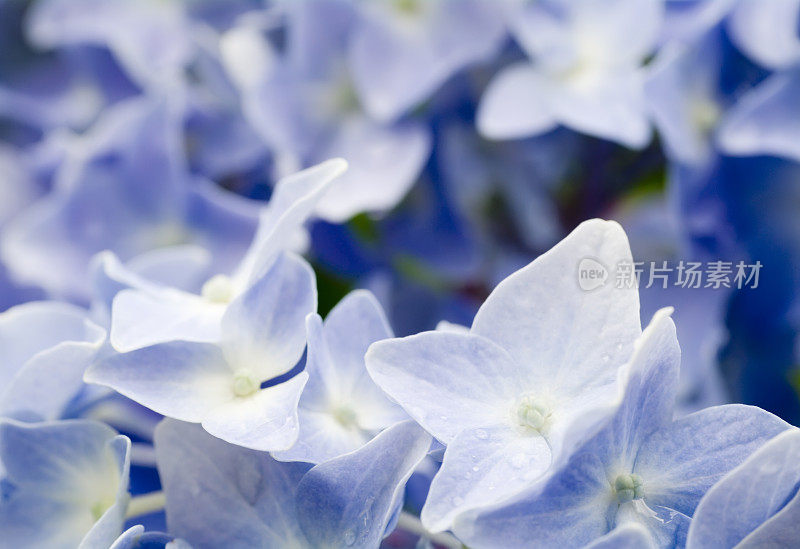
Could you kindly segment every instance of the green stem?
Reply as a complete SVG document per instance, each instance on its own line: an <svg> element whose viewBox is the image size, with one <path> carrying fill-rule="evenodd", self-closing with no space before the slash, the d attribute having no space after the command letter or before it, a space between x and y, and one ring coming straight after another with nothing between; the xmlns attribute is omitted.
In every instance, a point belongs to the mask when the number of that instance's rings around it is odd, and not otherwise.
<svg viewBox="0 0 800 549"><path fill-rule="evenodd" d="M436 534L428 532L422 524L418 517L406 512L402 512L399 518L397 527L401 529L427 539L436 544L451 549L461 549L465 546L461 543L455 537L445 532Z"/></svg>
<svg viewBox="0 0 800 549"><path fill-rule="evenodd" d="M163 509L165 505L165 494L161 491L155 491L149 493L135 496L130 499L126 514L126 519L137 517L159 511Z"/></svg>

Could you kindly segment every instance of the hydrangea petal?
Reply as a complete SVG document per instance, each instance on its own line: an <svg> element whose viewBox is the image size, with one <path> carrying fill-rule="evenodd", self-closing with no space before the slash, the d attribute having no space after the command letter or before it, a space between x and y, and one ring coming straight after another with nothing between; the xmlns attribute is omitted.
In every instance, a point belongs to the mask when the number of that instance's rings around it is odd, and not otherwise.
<svg viewBox="0 0 800 549"><path fill-rule="evenodd" d="M780 540L787 542L796 539L796 526L800 517L800 499L795 492L800 484L800 466L796 458L800 453L800 430L788 429L765 444L708 490L697 506L689 532L687 547L695 548L719 549L736 546L781 546Z"/></svg>
<svg viewBox="0 0 800 549"><path fill-rule="evenodd" d="M421 516L423 524L431 532L439 532L448 529L457 515L471 509L485 507L505 499L521 490L546 471L551 464L551 452L546 439L537 433L529 433L523 436L512 426L506 423L490 427L462 431L446 448L442 467L434 478Z"/></svg>
<svg viewBox="0 0 800 549"><path fill-rule="evenodd" d="M630 288L617 288L611 277L618 264L632 262L630 249L623 229L615 222L591 220L583 223L552 249L501 282L490 295L475 316L471 332L490 339L508 351L520 367L530 371L538 386L557 390L565 396L573 396L587 390L613 382L619 368L630 356L633 344L640 333L638 291ZM605 284L588 291L581 289L579 279L582 259L588 261L592 269L605 271Z"/></svg>
<svg viewBox="0 0 800 549"><path fill-rule="evenodd" d="M646 480L647 499L654 504L674 509L691 517L703 494L726 473L741 463L754 451L761 447L764 443L789 427L787 423L760 408L734 404L707 408L680 419L654 433L645 440L636 459L635 472Z"/></svg>
<svg viewBox="0 0 800 549"><path fill-rule="evenodd" d="M218 347L212 344L175 341L147 347L126 353L112 355L92 365L86 372L84 378L86 382L109 386L127 397L164 415L192 422L201 422L210 410L234 398L233 385L233 373Z"/></svg>
<svg viewBox="0 0 800 549"><path fill-rule="evenodd" d="M379 545L402 497L405 484L416 467L426 455L432 439L412 421L406 421L387 429L359 450L316 466L301 480L297 492L298 520L312 547L344 547L367 548Z"/></svg>
<svg viewBox="0 0 800 549"><path fill-rule="evenodd" d="M220 337L220 323L225 310L224 305L210 302L198 296L168 288L158 288L150 291L131 289L120 291L112 301L112 321L110 335L111 342L115 349L121 352L126 352L152 345L176 340L206 342L218 341Z"/></svg>
<svg viewBox="0 0 800 549"><path fill-rule="evenodd" d="M348 158L349 169L336 181L336 192L327 193L320 201L314 212L321 218L334 223L344 222L359 212L382 212L398 204L417 180L431 152L432 140L429 131L423 125L407 122L386 127L355 115L343 121L329 142L323 147L319 156L323 158L338 157Z"/></svg>
<svg viewBox="0 0 800 549"><path fill-rule="evenodd" d="M279 463L270 458L268 454L229 444L210 435L198 426L167 419L160 423L155 432L155 446L159 469L166 496L167 523L171 532L198 548L229 546L306 546L306 541L297 523L294 500L297 484L311 466L303 463Z"/></svg>
<svg viewBox="0 0 800 549"><path fill-rule="evenodd" d="M294 444L298 435L298 425L297 404L308 377L304 371L287 381L261 390L249 396L232 399L213 407L202 420L203 427L210 433L228 442L249 448L265 451L273 451L286 450Z"/></svg>
<svg viewBox="0 0 800 549"><path fill-rule="evenodd" d="M797 97L800 92L800 69L777 74L770 77L747 94L731 109L720 128L718 139L720 148L729 155L757 155L762 154L778 156L800 161L800 108L797 104Z"/></svg>
<svg viewBox="0 0 800 549"><path fill-rule="evenodd" d="M372 345L366 355L367 368L374 381L393 399L402 405L407 413L438 439L448 444L464 429L480 425L493 425L505 419L520 388L530 385L525 375L505 351L487 339L474 335L449 332L425 332L414 336L381 341Z"/></svg>
<svg viewBox="0 0 800 549"><path fill-rule="evenodd" d="M556 127L557 122L552 107L552 95L555 91L553 85L538 69L526 62L503 69L491 82L482 97L477 116L477 126L482 135L492 139L510 139L543 133Z"/></svg>
<svg viewBox="0 0 800 549"><path fill-rule="evenodd" d="M295 366L302 355L306 343L305 318L316 310L317 293L314 272L305 260L296 255L285 252L279 256L266 273L229 305L222 319L222 333L221 346L228 362L235 369L246 368L260 381L266 381L289 371Z"/></svg>

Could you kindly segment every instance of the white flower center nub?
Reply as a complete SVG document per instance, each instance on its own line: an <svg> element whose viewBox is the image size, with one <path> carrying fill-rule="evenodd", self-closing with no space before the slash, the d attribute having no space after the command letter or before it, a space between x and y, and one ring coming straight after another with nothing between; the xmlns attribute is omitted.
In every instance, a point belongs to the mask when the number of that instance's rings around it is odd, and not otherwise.
<svg viewBox="0 0 800 549"><path fill-rule="evenodd" d="M249 370L241 370L234 373L233 388L234 394L238 397L246 397L251 395L257 391L260 387L260 383Z"/></svg>
<svg viewBox="0 0 800 549"><path fill-rule="evenodd" d="M537 431L542 431L546 426L551 414L550 410L542 403L532 396L526 395L518 400L516 406L516 418L519 425L523 427Z"/></svg>
<svg viewBox="0 0 800 549"><path fill-rule="evenodd" d="M635 474L621 474L616 477L613 487L619 503L624 503L643 498L644 496L644 489L641 477Z"/></svg>
<svg viewBox="0 0 800 549"><path fill-rule="evenodd" d="M204 283L201 290L201 294L204 299L213 303L228 303L234 298L234 287L231 278L225 275L219 274L214 276Z"/></svg>
<svg viewBox="0 0 800 549"><path fill-rule="evenodd" d="M339 406L333 409L332 414L335 420L342 426L348 429L354 428L358 426L357 414L350 407L344 406Z"/></svg>

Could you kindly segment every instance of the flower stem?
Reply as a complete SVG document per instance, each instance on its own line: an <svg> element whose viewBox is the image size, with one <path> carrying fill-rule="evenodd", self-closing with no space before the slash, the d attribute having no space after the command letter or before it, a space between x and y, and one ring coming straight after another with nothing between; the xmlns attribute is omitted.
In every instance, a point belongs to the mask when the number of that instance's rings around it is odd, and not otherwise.
<svg viewBox="0 0 800 549"><path fill-rule="evenodd" d="M461 549L465 546L449 533L441 533L435 534L428 532L417 517L407 512L402 512L398 521L398 527L404 530L429 540L435 544L451 549Z"/></svg>
<svg viewBox="0 0 800 549"><path fill-rule="evenodd" d="M163 509L165 505L165 494L161 491L155 491L145 494L135 496L130 499L126 514L126 519L137 517L159 511Z"/></svg>

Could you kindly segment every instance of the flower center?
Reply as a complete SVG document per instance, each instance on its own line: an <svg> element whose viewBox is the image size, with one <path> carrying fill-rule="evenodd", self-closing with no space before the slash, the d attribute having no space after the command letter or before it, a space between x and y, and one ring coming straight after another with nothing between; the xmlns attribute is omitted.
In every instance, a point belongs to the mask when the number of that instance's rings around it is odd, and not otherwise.
<svg viewBox="0 0 800 549"><path fill-rule="evenodd" d="M230 302L234 296L234 287L231 278L225 275L219 274L214 276L204 283L201 290L202 297L211 302L224 304Z"/></svg>
<svg viewBox="0 0 800 549"><path fill-rule="evenodd" d="M516 406L516 420L520 426L537 431L542 431L546 426L551 415L550 410L540 401L527 394L518 400Z"/></svg>
<svg viewBox="0 0 800 549"><path fill-rule="evenodd" d="M703 132L707 133L714 129L722 114L720 107L713 99L707 98L699 98L692 102L690 109L690 116L695 125Z"/></svg>
<svg viewBox="0 0 800 549"><path fill-rule="evenodd" d="M635 474L621 474L616 477L613 487L619 503L624 503L643 498L644 496L644 490L641 477Z"/></svg>
<svg viewBox="0 0 800 549"><path fill-rule="evenodd" d="M234 394L238 397L246 397L256 392L260 388L260 384L249 370L241 370L234 373L233 390Z"/></svg>
<svg viewBox="0 0 800 549"><path fill-rule="evenodd" d="M332 415L339 424L348 429L357 427L358 423L356 414L350 407L344 406L338 406L333 410Z"/></svg>

